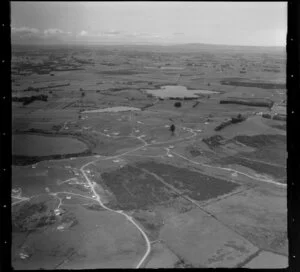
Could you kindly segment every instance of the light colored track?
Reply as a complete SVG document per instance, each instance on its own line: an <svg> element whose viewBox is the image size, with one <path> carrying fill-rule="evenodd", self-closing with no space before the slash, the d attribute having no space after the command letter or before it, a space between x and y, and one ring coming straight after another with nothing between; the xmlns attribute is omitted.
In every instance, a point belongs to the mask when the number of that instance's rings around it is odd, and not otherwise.
<svg viewBox="0 0 300 272"><path fill-rule="evenodd" d="M22 202L30 200L26 198L23 199L19 199L19 201L17 201L11 204L13 206Z"/></svg>
<svg viewBox="0 0 300 272"><path fill-rule="evenodd" d="M168 150L168 152L170 152L190 162L194 164L197 164L202 166L207 167L224 170L240 174L248 177L255 180L264 182L269 183L282 187L286 187L287 185L283 183L276 182L272 180L267 179L263 179L252 176L248 174L234 169L228 168L226 168L205 164L191 160L176 152L172 151L172 152Z"/></svg>
<svg viewBox="0 0 300 272"><path fill-rule="evenodd" d="M140 268L150 253L151 251L151 245L150 241L148 237L138 224L133 220L133 218L122 211L118 210L114 210L107 207L103 204L99 195L96 191L93 184L86 174L84 170L84 168L91 164L95 162L95 160L84 165L80 168L80 170L88 183L95 197L95 200L98 202L100 206L109 211L117 213L122 215L126 217L131 223L135 225L135 226L141 233L145 240L147 245L147 249L144 255L136 267L136 268ZM128 153L130 152L125 152ZM122 154L123 155L126 153Z"/></svg>
<svg viewBox="0 0 300 272"><path fill-rule="evenodd" d="M92 164L101 159L104 160L108 160L121 157L129 154L139 150L147 146L153 146L163 144L169 144L177 142L184 140L188 140L193 138L197 136L197 132L190 128L184 128L193 134L192 136L186 137L180 139L162 142L148 143L140 136L132 136L134 135L126 136L112 136L100 132L96 132L106 137L119 138L125 137L139 139L143 144L143 145L118 155L110 156L96 156L97 159L95 159L83 165L80 169L82 174L86 180L93 194L94 198L89 197L69 192L59 192L52 194L55 195L61 193L69 194L78 196L92 200L98 202L100 206L106 210L123 215L128 220L138 229L144 238L146 242L147 248L145 253L135 268L140 268L143 264L149 255L151 251L151 243L148 237L141 227L134 221L132 217L120 210L114 210L107 207L103 204L99 195L96 191L93 183L86 174L84 169L88 166ZM172 153L194 164L200 165L206 167L214 168L237 173L248 177L255 180L269 183L286 188L286 184L279 183L271 180L258 178L242 172L230 168L226 168L205 164L191 160L180 154L174 151L170 151L169 148L165 148L167 152L166 156ZM23 199L17 198L20 200L12 204L13 205L17 204L26 200L29 200L30 198ZM148 157L150 156L139 155L144 157ZM60 202L59 206L61 205L61 201L59 197Z"/></svg>

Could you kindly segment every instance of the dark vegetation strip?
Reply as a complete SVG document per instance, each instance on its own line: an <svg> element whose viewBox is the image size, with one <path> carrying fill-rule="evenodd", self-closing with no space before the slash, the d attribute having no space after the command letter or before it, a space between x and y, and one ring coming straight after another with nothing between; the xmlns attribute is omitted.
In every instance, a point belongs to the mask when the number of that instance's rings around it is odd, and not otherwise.
<svg viewBox="0 0 300 272"><path fill-rule="evenodd" d="M271 100L267 99L249 98L242 98L231 97L224 99L220 100L220 104L238 104L250 106L262 107L266 107L270 108L273 106L274 102Z"/></svg>
<svg viewBox="0 0 300 272"><path fill-rule="evenodd" d="M143 111L150 107L154 106L156 104L152 103L150 104L148 104L143 107L141 107L141 111Z"/></svg>
<svg viewBox="0 0 300 272"><path fill-rule="evenodd" d="M232 117L231 120L225 121L223 122L215 128L215 131L219 131L228 126L242 122L246 120L246 117L241 115L240 113L237 117Z"/></svg>
<svg viewBox="0 0 300 272"><path fill-rule="evenodd" d="M195 100L199 99L200 95L196 96L198 97L170 97L167 99L172 100Z"/></svg>
<svg viewBox="0 0 300 272"><path fill-rule="evenodd" d="M100 74L109 75L129 75L138 74L145 73L141 71L129 70L108 70L106 71L97 72Z"/></svg>
<svg viewBox="0 0 300 272"><path fill-rule="evenodd" d="M12 101L15 102L23 102L23 105L27 105L35 101L35 100L46 101L48 100L48 96L46 95L40 94L42 95L33 96L17 97L12 97Z"/></svg>
<svg viewBox="0 0 300 272"><path fill-rule="evenodd" d="M223 85L228 85L246 87L253 87L265 89L284 89L286 88L286 84L274 83L255 82L253 82L238 81L232 80L222 80L219 82Z"/></svg>
<svg viewBox="0 0 300 272"><path fill-rule="evenodd" d="M275 114L273 115L269 113L263 113L262 116L263 118L276 120L279 121L286 121L286 115L282 114Z"/></svg>
<svg viewBox="0 0 300 272"><path fill-rule="evenodd" d="M41 161L50 160L55 160L66 159L74 157L81 157L95 155L90 150L86 150L86 151L80 153L64 154L58 154L46 156L32 156L16 155L12 155L12 165L16 165L21 166L34 164Z"/></svg>
<svg viewBox="0 0 300 272"><path fill-rule="evenodd" d="M69 83L62 83L64 84L59 84L53 85L42 87L29 87L23 90L24 92L29 91L34 91L39 92L40 90L52 88L61 87L69 86L71 84Z"/></svg>
<svg viewBox="0 0 300 272"><path fill-rule="evenodd" d="M80 68L74 67L76 68L58 68L52 69L51 73L52 72L56 72L69 71L86 70L84 68Z"/></svg>

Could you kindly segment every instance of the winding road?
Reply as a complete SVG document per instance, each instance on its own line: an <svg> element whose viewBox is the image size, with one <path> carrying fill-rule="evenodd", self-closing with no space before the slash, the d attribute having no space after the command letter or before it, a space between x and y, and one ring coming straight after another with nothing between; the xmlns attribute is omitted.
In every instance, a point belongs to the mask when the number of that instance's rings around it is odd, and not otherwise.
<svg viewBox="0 0 300 272"><path fill-rule="evenodd" d="M147 245L147 249L144 255L137 265L136 268L140 268L150 253L151 251L151 245L148 237L144 231L141 228L133 219L133 218L122 211L120 210L114 210L109 208L103 204L99 195L96 191L94 187L93 183L89 178L86 173L85 174L84 168L95 162L95 160L84 165L80 168L80 170L88 183L92 192L94 193L95 199L99 204L100 206L109 211L117 213L122 215L126 217L131 223L135 225L135 226L141 233L145 240Z"/></svg>
<svg viewBox="0 0 300 272"><path fill-rule="evenodd" d="M94 188L94 185L85 172L84 169L88 166L103 158L101 157L97 159L87 163L83 165L80 169L81 172L88 183L89 186L95 197L95 199L99 204L100 206L109 211L113 212L118 213L126 217L141 233L145 240L147 245L147 249L141 260L139 262L136 268L140 268L143 264L147 258L151 251L151 243L147 235L142 229L133 219L133 218L122 211L118 210L114 210L109 208L105 206L101 200L101 198ZM205 164L191 160L178 153L174 151L170 151L170 148L165 148L167 152L166 155L168 155L171 153L184 159L194 164L200 165L204 167L209 167L223 170L241 174L255 180L269 183L286 188L286 184L284 184L267 179L263 179L249 175L249 174L229 168L226 168ZM148 143L140 136L136 137L137 136L128 136L133 137L143 142L145 144L141 146L118 155L104 157L104 160L115 159L124 156L139 150L147 146L151 146L163 144L169 144L180 141L184 140L188 140L193 138L197 136L197 132L190 128L184 128L194 135L187 137L171 141L162 142ZM121 136L111 136L114 137L123 137Z"/></svg>
<svg viewBox="0 0 300 272"><path fill-rule="evenodd" d="M61 204L61 199L56 195L59 193L64 193L84 197L96 201L104 209L111 212L117 213L123 216L133 224L139 231L143 237L146 243L147 248L145 253L141 259L136 266L136 268L141 268L149 255L151 251L151 243L147 235L139 225L135 222L133 218L121 210L115 210L111 209L104 205L99 194L96 192L95 187L96 184L89 178L85 170L88 166L100 160L108 160L118 158L127 155L132 155L148 157L158 157L156 156L150 156L138 154L130 154L146 147L168 144L179 142L185 140L189 140L199 135L193 129L185 127L181 127L182 129L192 133L192 135L184 138L162 142L148 143L144 140L142 136L135 136L131 134L130 136L113 136L99 132L98 133L108 137L117 138L126 137L130 137L135 138L141 141L143 145L118 155L110 156L104 156L96 155L93 160L83 165L80 169L80 171L84 177L90 189L93 194L93 197L89 197L69 192L65 192L49 193L59 199L59 208ZM164 148L166 151L166 155L170 157L174 156L175 155L194 164L200 165L204 167L208 167L227 171L240 174L248 177L255 180L273 184L282 187L286 187L286 184L281 183L268 179L264 179L253 176L234 169L215 166L202 163L192 160L174 151L171 151L170 148ZM12 196L18 200L11 205L15 205L21 202L32 199L30 198L17 196ZM71 178L65 182L72 180ZM173 154L172 156L169 154Z"/></svg>

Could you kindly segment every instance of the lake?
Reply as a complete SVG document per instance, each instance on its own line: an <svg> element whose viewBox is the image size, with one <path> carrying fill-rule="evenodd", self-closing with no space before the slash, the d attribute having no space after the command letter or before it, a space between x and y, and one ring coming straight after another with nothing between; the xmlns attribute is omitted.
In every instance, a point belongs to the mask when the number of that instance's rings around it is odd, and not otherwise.
<svg viewBox="0 0 300 272"><path fill-rule="evenodd" d="M146 92L158 97L164 98L169 97L182 97L180 98L189 97L198 97L197 93L198 94L214 94L219 92L217 92L206 90L189 90L184 86L163 86L159 89L153 90L146 90Z"/></svg>
<svg viewBox="0 0 300 272"><path fill-rule="evenodd" d="M12 150L12 155L37 156L45 156L63 154L71 154L80 153L86 150L87 148L86 144L74 138L68 137L58 137L37 135L23 134L12 135L12 143L13 141Z"/></svg>
<svg viewBox="0 0 300 272"><path fill-rule="evenodd" d="M81 113L93 113L110 112L114 112L131 111L139 111L140 109L138 108L122 106L116 106L118 107L113 107L101 109L97 109L93 110L84 111Z"/></svg>

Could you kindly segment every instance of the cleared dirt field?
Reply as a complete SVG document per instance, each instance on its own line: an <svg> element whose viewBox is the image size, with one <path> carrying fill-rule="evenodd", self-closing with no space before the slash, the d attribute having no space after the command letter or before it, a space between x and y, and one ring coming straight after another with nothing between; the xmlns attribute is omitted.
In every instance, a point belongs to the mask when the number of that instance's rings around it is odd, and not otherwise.
<svg viewBox="0 0 300 272"><path fill-rule="evenodd" d="M183 193L196 200L201 201L216 197L220 195L225 194L232 191L240 185L228 181L215 178L196 172L190 171L184 168L180 168L165 164L160 164L153 162L149 163L141 163L136 166L142 169L145 168L150 172L156 174L162 178L165 182L173 186L178 189Z"/></svg>
<svg viewBox="0 0 300 272"><path fill-rule="evenodd" d="M117 203L117 207L121 209L134 209L145 208L171 199L174 193L170 192L167 187L162 184L150 175L145 173L138 168L130 166L126 166L119 170L113 172L107 173L102 173L101 177L104 184L109 190L113 192L116 197Z"/></svg>

